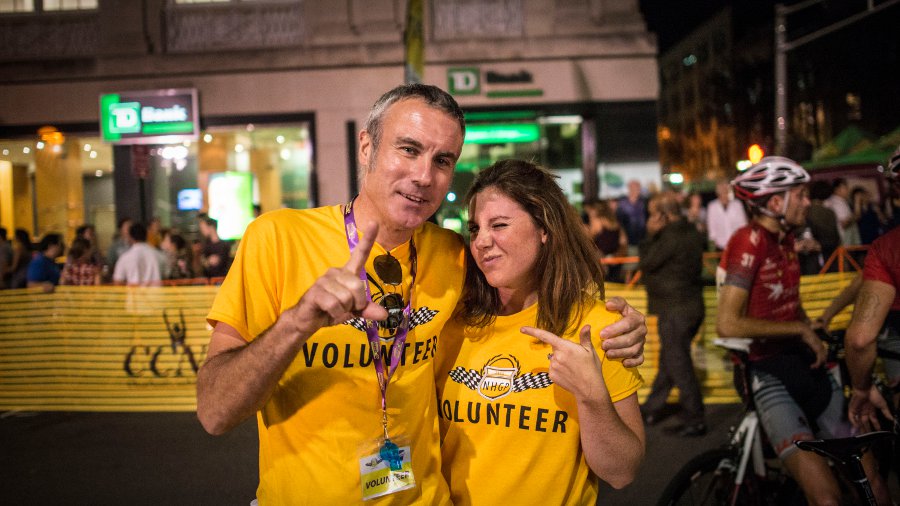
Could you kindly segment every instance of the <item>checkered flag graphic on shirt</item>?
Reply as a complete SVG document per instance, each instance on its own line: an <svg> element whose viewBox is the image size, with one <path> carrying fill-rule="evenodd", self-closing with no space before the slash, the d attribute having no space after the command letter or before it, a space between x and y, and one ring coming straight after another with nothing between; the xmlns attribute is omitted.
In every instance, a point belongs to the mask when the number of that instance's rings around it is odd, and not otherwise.
<svg viewBox="0 0 900 506"><path fill-rule="evenodd" d="M517 377L513 383L513 392L520 392L529 389L538 389L545 388L553 384L549 376L549 372L542 372L535 374L527 373Z"/></svg>
<svg viewBox="0 0 900 506"><path fill-rule="evenodd" d="M481 374L474 370L475 369L466 370L462 367L458 367L449 372L449 376L453 381L463 385L472 390L476 390L482 378Z"/></svg>
<svg viewBox="0 0 900 506"><path fill-rule="evenodd" d="M420 325L429 323L439 311L430 309L426 306L425 306L413 311L410 318L410 330L411 330Z"/></svg>
<svg viewBox="0 0 900 506"><path fill-rule="evenodd" d="M413 311L410 317L410 324L409 331L420 325L429 323L439 311L430 309L426 305ZM349 325L360 331L365 331L366 327L365 319L361 317L355 317L342 323L348 325Z"/></svg>
<svg viewBox="0 0 900 506"><path fill-rule="evenodd" d="M527 373L515 378L513 385L513 392L519 392L530 389L536 389L545 388L553 384L547 372L542 372L537 374ZM467 387L472 390L476 390L481 382L482 375L473 369L466 370L462 367L458 367L449 372L449 377L454 381Z"/></svg>
<svg viewBox="0 0 900 506"><path fill-rule="evenodd" d="M348 325L349 325L358 330L365 332L366 328L366 324L365 319L359 317L355 317L342 323Z"/></svg>

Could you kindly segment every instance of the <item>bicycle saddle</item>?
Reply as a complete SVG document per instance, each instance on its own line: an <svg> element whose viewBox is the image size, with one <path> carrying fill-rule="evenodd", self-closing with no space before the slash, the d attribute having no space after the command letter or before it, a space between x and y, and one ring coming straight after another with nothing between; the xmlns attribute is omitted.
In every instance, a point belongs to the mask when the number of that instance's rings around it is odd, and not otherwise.
<svg viewBox="0 0 900 506"><path fill-rule="evenodd" d="M753 340L749 338L742 338L718 337L713 339L713 344L732 351L748 353L751 343L752 345Z"/></svg>
<svg viewBox="0 0 900 506"><path fill-rule="evenodd" d="M877 431L846 438L827 439L800 441L794 441L795 445L802 450L813 451L821 455L838 461L846 465L851 459L859 457L865 449L879 441L894 437L894 433L887 431Z"/></svg>

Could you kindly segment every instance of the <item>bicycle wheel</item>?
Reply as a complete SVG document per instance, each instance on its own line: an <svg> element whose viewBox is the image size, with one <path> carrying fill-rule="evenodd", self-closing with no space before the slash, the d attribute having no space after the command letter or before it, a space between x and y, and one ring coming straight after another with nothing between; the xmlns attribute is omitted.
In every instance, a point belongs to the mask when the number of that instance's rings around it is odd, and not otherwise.
<svg viewBox="0 0 900 506"><path fill-rule="evenodd" d="M728 504L735 489L734 474L736 467L737 451L732 449L720 448L707 451L697 456L684 465L666 487L656 506L697 505L717 505Z"/></svg>

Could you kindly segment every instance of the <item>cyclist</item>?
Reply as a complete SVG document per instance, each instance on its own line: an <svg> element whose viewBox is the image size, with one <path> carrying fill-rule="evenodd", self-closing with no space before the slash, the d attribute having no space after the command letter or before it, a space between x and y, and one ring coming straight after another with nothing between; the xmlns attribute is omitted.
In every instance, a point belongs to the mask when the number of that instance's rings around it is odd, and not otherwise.
<svg viewBox="0 0 900 506"><path fill-rule="evenodd" d="M893 419L888 405L872 381L876 355L876 340L883 340L882 346L895 351L900 351L900 292L897 288L900 284L900 226L895 228L873 242L868 251L862 275L862 284L857 295L851 321L845 336L846 362L853 387L847 416L855 427L868 431L881 428L876 416L879 411L888 419ZM900 191L900 146L882 171L890 184ZM889 383L895 386L900 380L900 361L884 359L884 364Z"/></svg>
<svg viewBox="0 0 900 506"><path fill-rule="evenodd" d="M810 179L808 173L794 161L781 157L766 157L731 182L736 197L746 202L753 217L750 223L733 234L719 264L725 278L720 290L717 330L721 336L751 338L749 358L751 363L749 393L754 399L762 425L780 459L802 489L809 504L839 504L840 489L825 459L813 453L800 451L792 441L816 439L816 434L828 438L849 436L851 427L843 418L843 396L839 385L823 366L826 358L826 346L817 336L800 302L800 267L796 251L793 230L804 224L810 202L806 185ZM863 461L877 497L889 504L885 487L875 471L873 459L868 453Z"/></svg>

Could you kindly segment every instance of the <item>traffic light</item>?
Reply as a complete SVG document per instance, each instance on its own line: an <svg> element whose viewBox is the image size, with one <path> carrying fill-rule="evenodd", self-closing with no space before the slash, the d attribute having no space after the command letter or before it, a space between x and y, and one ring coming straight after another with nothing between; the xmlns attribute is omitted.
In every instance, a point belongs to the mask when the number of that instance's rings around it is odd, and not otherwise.
<svg viewBox="0 0 900 506"><path fill-rule="evenodd" d="M753 164L757 163L764 157L765 153L761 146L758 144L753 144L747 149L747 154L749 161Z"/></svg>

